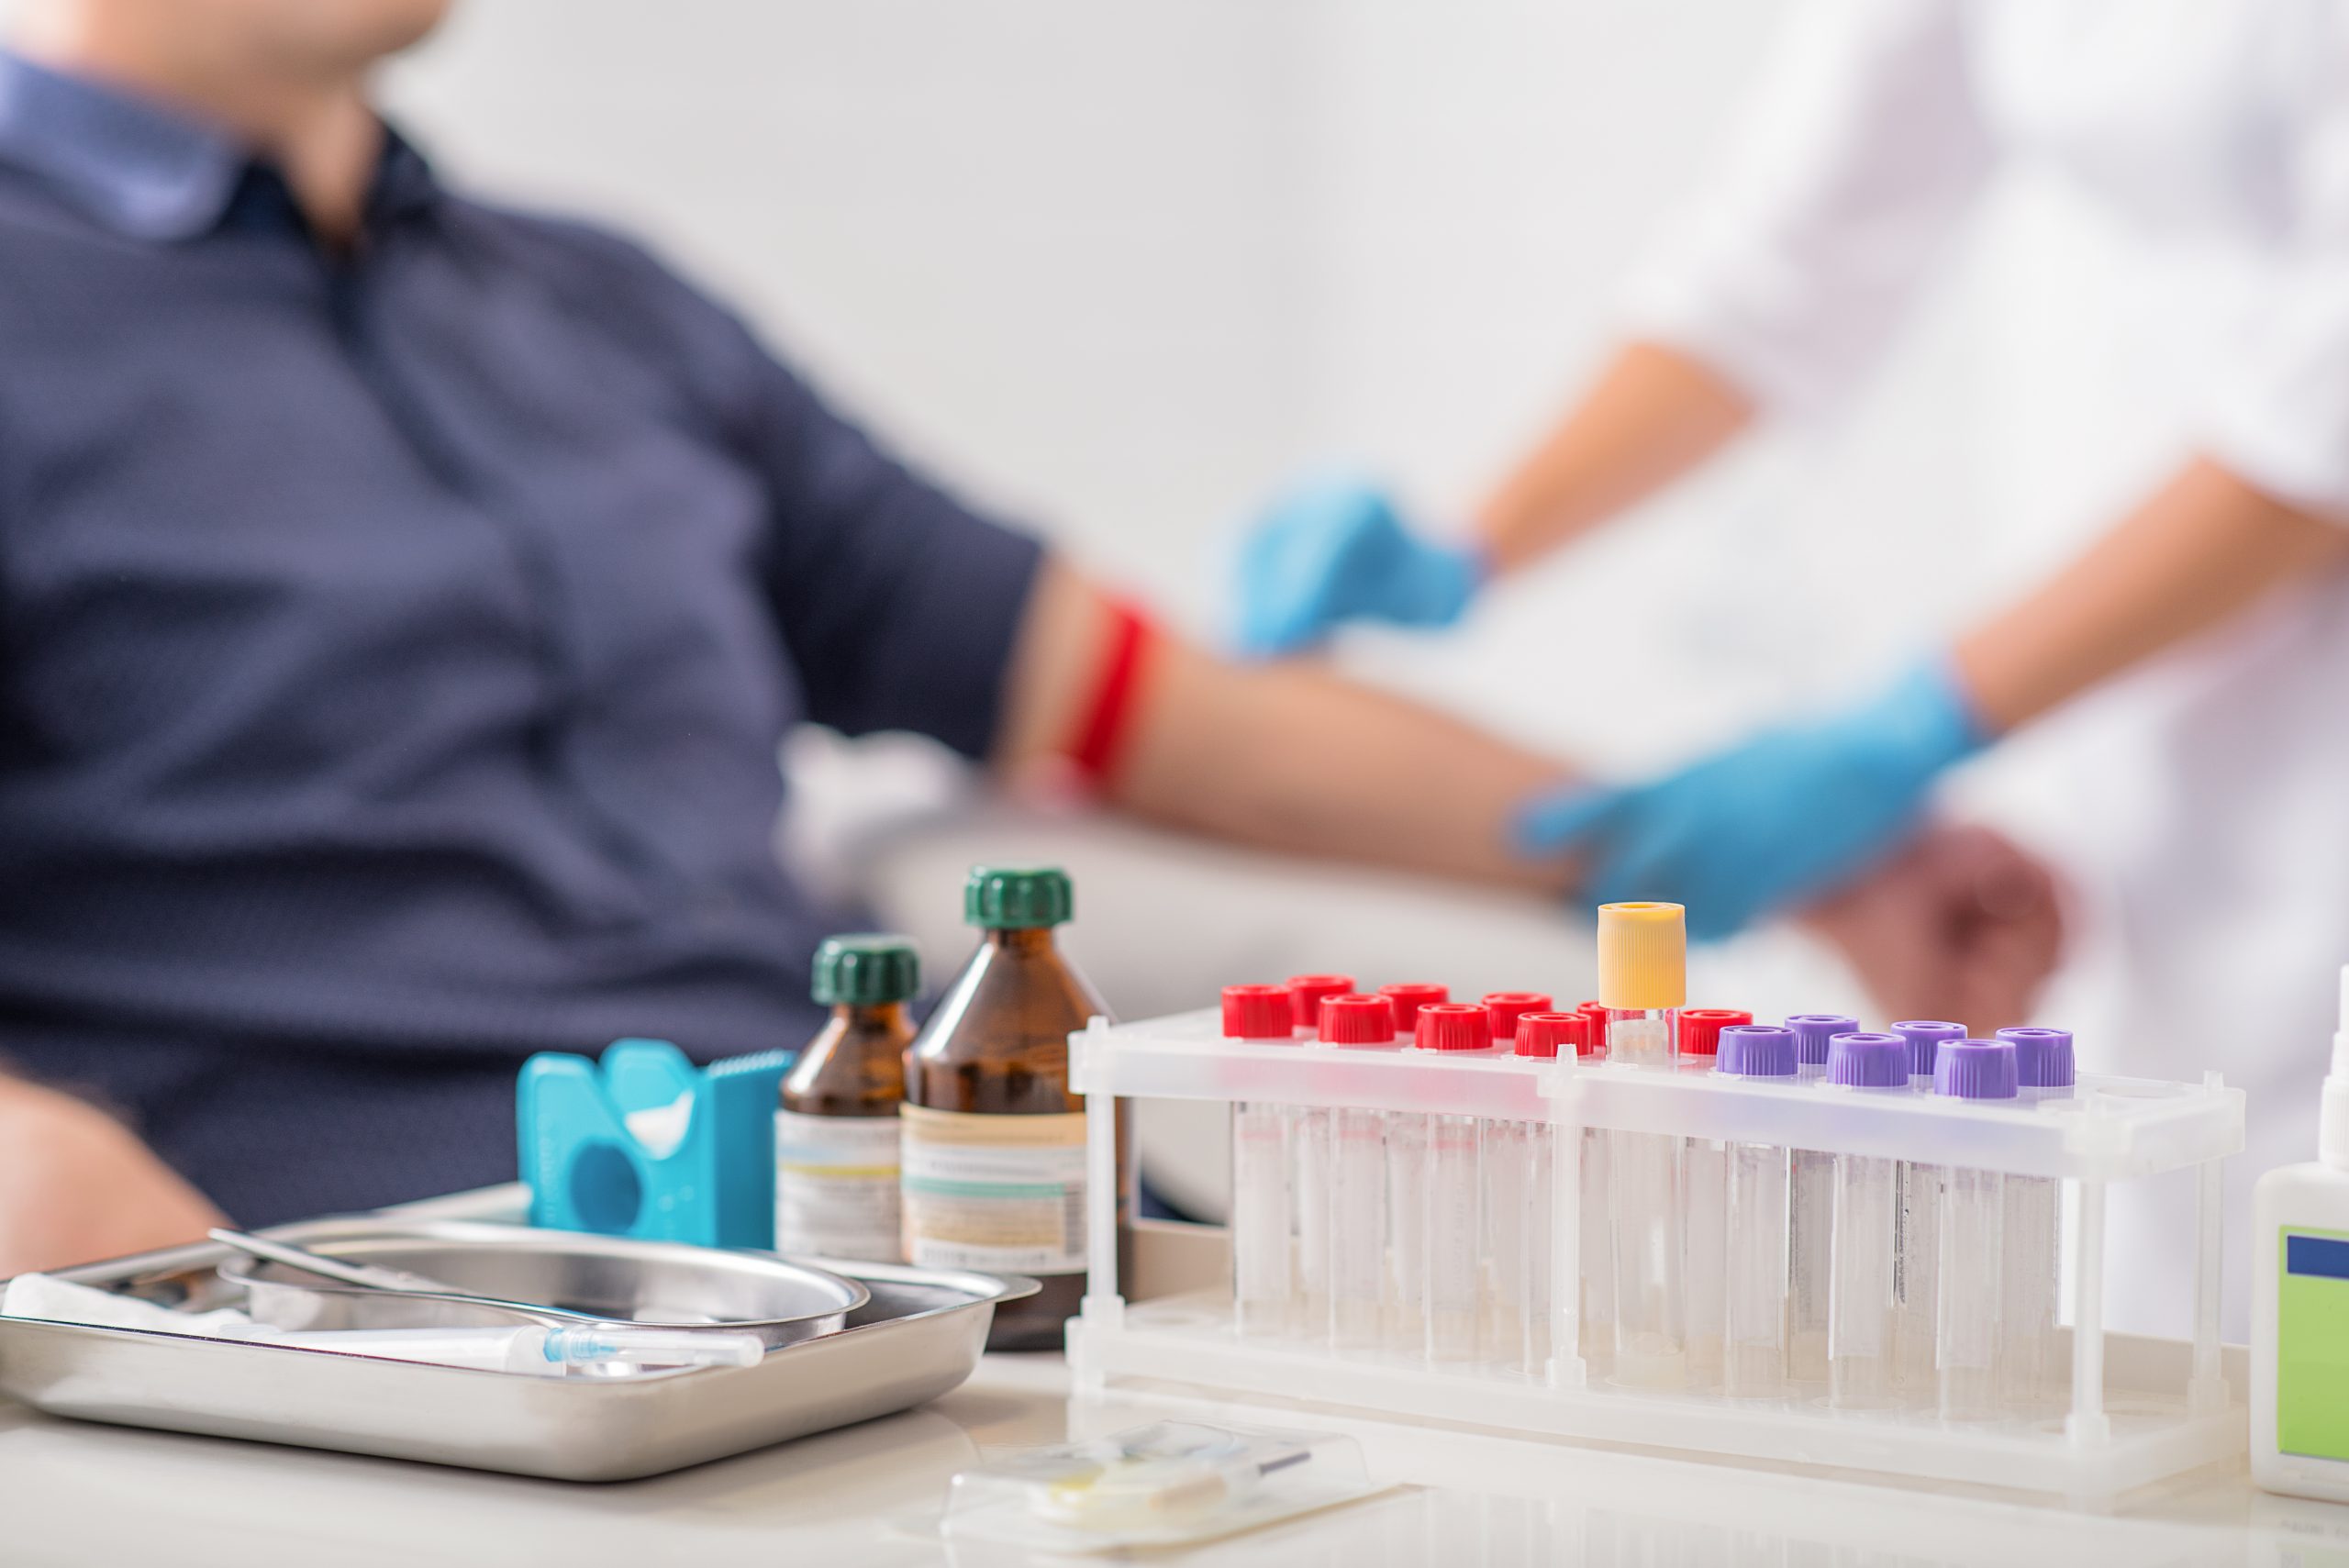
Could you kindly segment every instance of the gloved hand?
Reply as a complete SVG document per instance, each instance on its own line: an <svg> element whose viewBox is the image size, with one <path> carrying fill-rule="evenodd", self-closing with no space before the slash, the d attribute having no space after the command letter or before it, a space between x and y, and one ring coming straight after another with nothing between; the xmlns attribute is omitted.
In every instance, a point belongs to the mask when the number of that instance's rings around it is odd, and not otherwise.
<svg viewBox="0 0 2349 1568"><path fill-rule="evenodd" d="M1589 868L1585 895L1593 903L1649 898L1684 903L1690 936L1709 940L1731 935L1758 917L1839 885L1898 844L1917 825L1934 779L1988 742L1949 663L1936 661L1915 667L1876 697L1826 718L1772 728L1655 782L1619 788L1575 787L1530 803L1518 823L1520 847L1538 855L1579 851Z"/></svg>
<svg viewBox="0 0 2349 1568"><path fill-rule="evenodd" d="M1418 627L1446 627L1462 615L1486 574L1483 558L1475 549L1434 544L1410 533L1382 490L1358 479L1322 479L1303 484L1275 501L1255 525L1241 551L1238 586L1238 638L1241 652L1259 657L1288 653L1314 645L1346 620L1369 619Z"/></svg>

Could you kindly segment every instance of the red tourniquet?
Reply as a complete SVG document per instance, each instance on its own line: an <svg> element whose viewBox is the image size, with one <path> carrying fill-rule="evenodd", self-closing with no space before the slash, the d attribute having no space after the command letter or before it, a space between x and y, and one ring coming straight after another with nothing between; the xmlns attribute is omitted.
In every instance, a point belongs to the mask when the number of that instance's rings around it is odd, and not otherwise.
<svg viewBox="0 0 2349 1568"><path fill-rule="evenodd" d="M1129 736L1143 656L1155 635L1153 626L1139 609L1119 600L1111 602L1111 621L1092 699L1085 709L1067 752L1078 773L1093 787L1104 787L1111 781Z"/></svg>

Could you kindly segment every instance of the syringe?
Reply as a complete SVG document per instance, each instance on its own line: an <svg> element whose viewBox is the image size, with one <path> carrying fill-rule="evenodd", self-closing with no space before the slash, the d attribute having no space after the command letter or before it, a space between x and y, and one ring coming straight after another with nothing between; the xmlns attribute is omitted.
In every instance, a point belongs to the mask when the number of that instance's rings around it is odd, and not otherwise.
<svg viewBox="0 0 2349 1568"><path fill-rule="evenodd" d="M278 1346L537 1376L562 1376L570 1368L615 1363L651 1366L751 1366L764 1355L764 1344L755 1334L597 1325L561 1326L525 1325L513 1328L377 1329L285 1331L260 1327L224 1333L222 1337Z"/></svg>

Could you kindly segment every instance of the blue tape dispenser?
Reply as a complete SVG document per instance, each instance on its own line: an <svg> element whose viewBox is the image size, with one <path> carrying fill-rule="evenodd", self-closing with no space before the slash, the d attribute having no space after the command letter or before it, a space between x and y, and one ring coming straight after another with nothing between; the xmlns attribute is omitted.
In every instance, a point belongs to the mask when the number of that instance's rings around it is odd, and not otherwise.
<svg viewBox="0 0 2349 1568"><path fill-rule="evenodd" d="M781 1077L797 1053L780 1051L729 1059L698 1069L670 1041L629 1038L613 1043L598 1062L582 1055L543 1051L526 1061L519 1080L518 1116L522 1179L531 1187L531 1223L541 1227L728 1247L772 1248L774 1240L774 1120Z"/></svg>

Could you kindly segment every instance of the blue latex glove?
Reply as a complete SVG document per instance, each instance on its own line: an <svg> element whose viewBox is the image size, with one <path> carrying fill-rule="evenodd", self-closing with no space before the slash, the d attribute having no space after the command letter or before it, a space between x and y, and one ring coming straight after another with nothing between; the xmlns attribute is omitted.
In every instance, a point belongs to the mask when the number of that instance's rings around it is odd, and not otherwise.
<svg viewBox="0 0 2349 1568"><path fill-rule="evenodd" d="M1279 497L1256 522L1241 551L1238 586L1238 639L1241 652L1259 657L1292 652L1319 643L1343 621L1366 619L1416 627L1447 627L1461 617L1486 574L1480 551L1426 541L1409 531L1383 491L1358 479L1309 481Z"/></svg>
<svg viewBox="0 0 2349 1568"><path fill-rule="evenodd" d="M1688 933L1700 940L1725 938L1764 914L1826 891L1860 872L1913 830L1937 776L1988 742L1948 663L1936 661L1914 668L1875 698L1822 719L1773 728L1655 782L1622 788L1575 788L1533 801L1518 818L1520 847L1542 856L1580 850L1591 869L1585 893L1591 903L1657 898L1687 905Z"/></svg>

